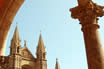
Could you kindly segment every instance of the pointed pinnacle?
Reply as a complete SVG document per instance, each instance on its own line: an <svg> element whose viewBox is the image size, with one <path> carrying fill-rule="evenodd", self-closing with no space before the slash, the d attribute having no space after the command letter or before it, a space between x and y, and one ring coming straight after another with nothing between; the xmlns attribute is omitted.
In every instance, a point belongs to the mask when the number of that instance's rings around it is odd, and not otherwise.
<svg viewBox="0 0 104 69"><path fill-rule="evenodd" d="M14 40L19 40L19 34L17 26L16 25L15 31L13 37Z"/></svg>

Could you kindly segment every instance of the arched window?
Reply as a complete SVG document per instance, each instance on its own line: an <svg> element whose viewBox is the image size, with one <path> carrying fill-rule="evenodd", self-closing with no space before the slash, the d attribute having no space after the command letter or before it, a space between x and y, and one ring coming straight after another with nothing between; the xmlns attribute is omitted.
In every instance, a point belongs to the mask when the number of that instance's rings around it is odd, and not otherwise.
<svg viewBox="0 0 104 69"><path fill-rule="evenodd" d="M43 58L47 58L45 57L46 55L46 53L43 53Z"/></svg>
<svg viewBox="0 0 104 69"><path fill-rule="evenodd" d="M28 65L24 65L23 64L22 69L32 69L32 67Z"/></svg>
<svg viewBox="0 0 104 69"><path fill-rule="evenodd" d="M19 49L21 48L17 47L17 53L19 53Z"/></svg>

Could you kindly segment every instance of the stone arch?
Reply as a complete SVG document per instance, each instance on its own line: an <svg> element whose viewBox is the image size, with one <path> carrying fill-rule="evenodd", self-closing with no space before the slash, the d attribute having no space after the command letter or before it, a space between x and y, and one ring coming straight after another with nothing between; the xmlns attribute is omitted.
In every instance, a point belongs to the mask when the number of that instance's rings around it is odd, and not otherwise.
<svg viewBox="0 0 104 69"><path fill-rule="evenodd" d="M22 68L20 69L31 69L33 68L29 65L22 65Z"/></svg>
<svg viewBox="0 0 104 69"><path fill-rule="evenodd" d="M35 67L35 62L34 61L30 61L29 58L27 61L27 58L24 58L21 62L21 69L34 69Z"/></svg>
<svg viewBox="0 0 104 69"><path fill-rule="evenodd" d="M0 56L5 56L5 54L6 42L8 37L8 33L10 29L12 22L17 12L24 1L25 0L0 0Z"/></svg>

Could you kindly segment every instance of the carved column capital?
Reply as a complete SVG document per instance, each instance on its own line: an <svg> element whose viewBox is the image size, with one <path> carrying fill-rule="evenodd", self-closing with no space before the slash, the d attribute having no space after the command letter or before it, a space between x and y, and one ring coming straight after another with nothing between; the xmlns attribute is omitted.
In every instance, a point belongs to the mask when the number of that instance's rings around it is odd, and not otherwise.
<svg viewBox="0 0 104 69"><path fill-rule="evenodd" d="M82 23L82 26L88 24L95 23L92 21L97 21L99 19L96 17L102 17L104 14L103 8L104 8L103 6L97 5L98 4L91 2L93 1L89 1L85 4L87 5L80 5L84 2L80 3L82 1L79 1L79 5L76 7L70 9L70 10L72 14L71 13L72 18L77 19L79 19L81 25ZM96 19L97 20L95 20L95 19ZM98 22L96 22L96 23L97 23Z"/></svg>

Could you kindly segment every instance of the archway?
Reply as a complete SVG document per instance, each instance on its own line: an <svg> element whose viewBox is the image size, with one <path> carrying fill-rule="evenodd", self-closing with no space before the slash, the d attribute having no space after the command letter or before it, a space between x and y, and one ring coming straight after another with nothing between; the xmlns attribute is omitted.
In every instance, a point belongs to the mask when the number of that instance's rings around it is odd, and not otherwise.
<svg viewBox="0 0 104 69"><path fill-rule="evenodd" d="M33 68L29 65L24 65L23 64L22 69L31 69Z"/></svg>
<svg viewBox="0 0 104 69"><path fill-rule="evenodd" d="M5 56L5 54L6 42L8 37L8 33L10 29L12 22L17 12L24 1L25 0L15 0L17 1L13 0L0 0L0 14L1 12L0 17L0 56Z"/></svg>

